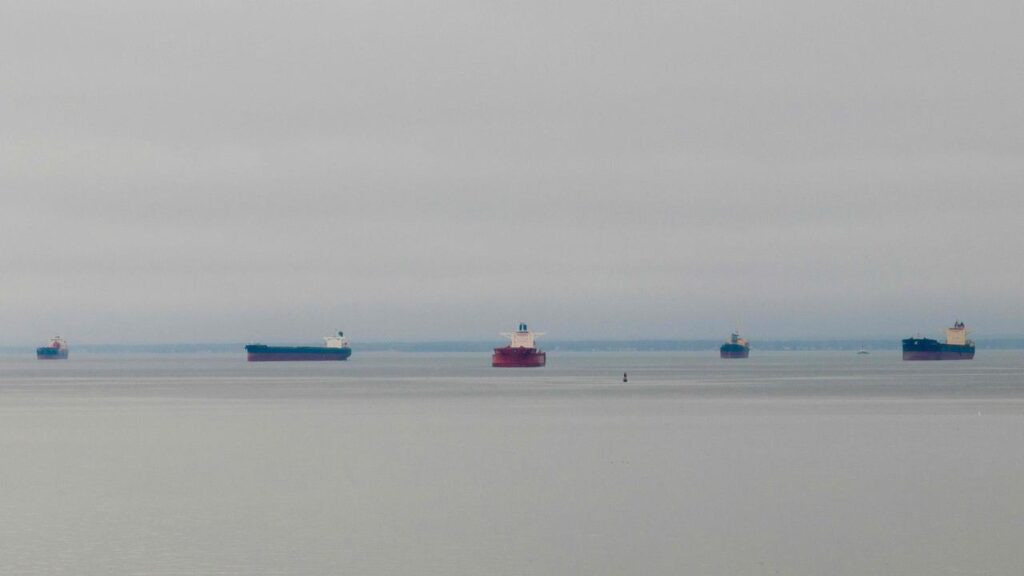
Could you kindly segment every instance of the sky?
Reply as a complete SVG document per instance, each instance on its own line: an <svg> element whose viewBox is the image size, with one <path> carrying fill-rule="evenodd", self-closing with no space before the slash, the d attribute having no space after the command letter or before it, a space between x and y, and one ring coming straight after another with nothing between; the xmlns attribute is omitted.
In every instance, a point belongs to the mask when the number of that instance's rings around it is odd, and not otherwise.
<svg viewBox="0 0 1024 576"><path fill-rule="evenodd" d="M576 1L117 2L0 2L0 345L35 343L58 333L77 343L311 341L342 328L354 341L487 340L523 321L557 339L724 338L736 327L753 339L934 335L959 318L978 335L1024 335L1024 198L1024 6L1020 2Z"/></svg>

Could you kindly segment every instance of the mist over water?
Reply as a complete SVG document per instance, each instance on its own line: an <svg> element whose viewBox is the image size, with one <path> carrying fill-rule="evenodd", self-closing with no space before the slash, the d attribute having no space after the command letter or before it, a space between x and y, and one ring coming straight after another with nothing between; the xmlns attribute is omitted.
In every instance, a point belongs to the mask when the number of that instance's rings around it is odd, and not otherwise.
<svg viewBox="0 0 1024 576"><path fill-rule="evenodd" d="M1018 485L1024 474L1024 361L1019 352L986 351L970 362L905 363L894 353L755 352L748 361L722 361L706 353L557 353L543 370L494 370L483 354L358 354L348 363L252 365L235 355L79 356L65 362L43 363L23 357L0 356L0 512L0 573L9 574L679 574L1009 574L1024 563L1024 499Z"/></svg>

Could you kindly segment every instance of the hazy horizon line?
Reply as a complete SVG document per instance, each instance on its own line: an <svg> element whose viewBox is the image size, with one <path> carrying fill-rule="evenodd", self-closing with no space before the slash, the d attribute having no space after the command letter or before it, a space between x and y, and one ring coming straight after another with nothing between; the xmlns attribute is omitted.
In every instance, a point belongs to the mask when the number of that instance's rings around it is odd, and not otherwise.
<svg viewBox="0 0 1024 576"><path fill-rule="evenodd" d="M681 339L552 339L539 342L542 349L554 351L697 351L715 349L725 341L720 338ZM793 338L754 340L750 343L754 350L784 351L789 350L849 350L856 349L881 350L898 348L903 337L875 337L818 338ZM71 343L69 347L73 352L96 353L227 353L241 350L248 342L176 342L133 344L129 343ZM354 350L371 351L422 352L475 352L489 350L501 344L498 339L476 340L424 340L355 342L352 346ZM973 338L980 348L997 349L1024 349L1024 334ZM0 353L19 353L33 350L41 344L0 345ZM273 343L284 345L304 345L312 342L284 339Z"/></svg>

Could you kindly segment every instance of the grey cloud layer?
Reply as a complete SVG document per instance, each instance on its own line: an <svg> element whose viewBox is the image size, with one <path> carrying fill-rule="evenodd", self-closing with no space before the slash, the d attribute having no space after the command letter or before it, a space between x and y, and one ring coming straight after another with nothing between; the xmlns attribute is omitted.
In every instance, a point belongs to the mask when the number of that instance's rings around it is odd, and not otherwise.
<svg viewBox="0 0 1024 576"><path fill-rule="evenodd" d="M563 337L706 337L739 325L762 336L895 333L935 329L958 315L987 333L1021 333L1019 260L1024 141L1021 11L1016 3L771 3L356 3L332 4L218 3L207 6L136 2L79 5L34 2L3 4L0 80L0 306L7 344L34 341L56 330L85 341L314 337L340 324L364 338L484 338L522 318Z"/></svg>

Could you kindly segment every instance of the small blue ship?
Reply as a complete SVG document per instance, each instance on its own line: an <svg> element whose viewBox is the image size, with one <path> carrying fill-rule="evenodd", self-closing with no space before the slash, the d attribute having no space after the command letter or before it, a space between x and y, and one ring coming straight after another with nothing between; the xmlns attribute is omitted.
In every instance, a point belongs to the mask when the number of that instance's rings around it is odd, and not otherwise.
<svg viewBox="0 0 1024 576"><path fill-rule="evenodd" d="M69 352L66 341L58 336L54 336L50 341L48 345L40 347L36 349L37 359L43 360L62 359L67 359Z"/></svg>

